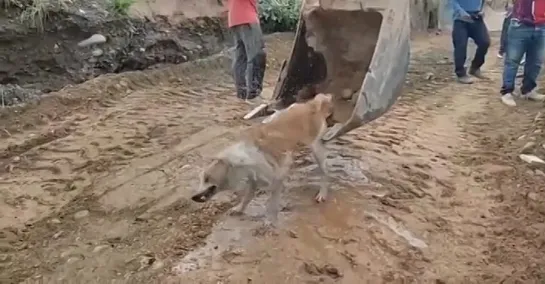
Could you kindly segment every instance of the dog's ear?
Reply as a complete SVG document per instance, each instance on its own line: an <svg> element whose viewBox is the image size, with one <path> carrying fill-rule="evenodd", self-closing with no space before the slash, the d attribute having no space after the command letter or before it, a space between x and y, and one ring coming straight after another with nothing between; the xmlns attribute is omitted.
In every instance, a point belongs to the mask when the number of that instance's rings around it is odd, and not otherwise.
<svg viewBox="0 0 545 284"><path fill-rule="evenodd" d="M331 113L333 109L333 96L334 95L330 94L318 93L320 94L317 94L315 98L314 98L317 103L318 108L319 112L324 114L325 116L329 116Z"/></svg>

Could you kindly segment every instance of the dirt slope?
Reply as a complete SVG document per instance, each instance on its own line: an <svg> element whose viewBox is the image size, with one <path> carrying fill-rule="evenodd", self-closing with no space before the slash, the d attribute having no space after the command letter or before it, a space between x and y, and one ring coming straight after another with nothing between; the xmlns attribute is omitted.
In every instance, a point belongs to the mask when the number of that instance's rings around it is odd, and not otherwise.
<svg viewBox="0 0 545 284"><path fill-rule="evenodd" d="M136 1L129 11L130 17L120 15L112 10L111 5L112 1L96 0L87 1L79 0L70 0L68 5L56 8L48 7L48 13L41 32L29 27L27 22L21 23L20 18L23 10L16 6L5 5L0 11L0 82L0 90L11 89L6 84L18 85L28 90L37 90L44 93L56 91L70 84L78 84L103 74L142 70L161 64L176 64L190 61L220 52L229 42L224 19L218 16L222 8L217 1L185 0L179 5L174 5L176 1ZM8 92L3 93L10 99L3 103L9 105L19 103L37 95L12 95ZM82 47L77 44L95 34L101 34L107 41ZM10 97L18 98L15 102ZM33 7L26 7L27 11Z"/></svg>
<svg viewBox="0 0 545 284"><path fill-rule="evenodd" d="M0 178L0 283L9 283L169 283L500 283L536 283L544 276L544 169L530 168L517 158L521 147L533 140L531 151L545 158L544 120L535 117L544 105L522 103L517 109L506 109L497 98L501 66L491 54L486 66L492 80L467 87L456 85L451 77L450 42L445 36L414 41L413 63L405 95L388 115L330 144L329 164L336 178L330 201L320 206L311 202L316 189L315 165L302 154L291 177L278 235L262 235L256 228L258 221L223 216L230 203L230 196L219 196L216 203L200 206L187 201L196 184L196 174L207 158L232 139L232 134L249 124L239 119L250 108L234 98L231 80L225 68L230 63L223 57L161 69L102 76L80 85L69 87L44 99L40 104L3 112L0 121L0 162L2 171ZM280 63L290 50L290 33L267 38L270 62L266 91L271 91ZM249 208L249 215L260 215L263 196Z"/></svg>

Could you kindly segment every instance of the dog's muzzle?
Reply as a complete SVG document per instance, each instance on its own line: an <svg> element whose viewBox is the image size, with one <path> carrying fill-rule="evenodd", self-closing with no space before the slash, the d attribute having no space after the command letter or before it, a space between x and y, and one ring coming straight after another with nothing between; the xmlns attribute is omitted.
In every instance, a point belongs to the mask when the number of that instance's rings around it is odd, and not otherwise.
<svg viewBox="0 0 545 284"><path fill-rule="evenodd" d="M211 197L215 195L217 187L214 184L203 191L191 197L192 200L196 202L201 203L208 201Z"/></svg>

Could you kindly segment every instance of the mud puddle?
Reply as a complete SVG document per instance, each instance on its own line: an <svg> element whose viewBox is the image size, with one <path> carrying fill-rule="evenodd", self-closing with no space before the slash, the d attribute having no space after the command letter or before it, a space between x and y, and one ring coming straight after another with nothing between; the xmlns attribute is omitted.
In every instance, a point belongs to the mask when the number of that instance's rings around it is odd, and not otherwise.
<svg viewBox="0 0 545 284"><path fill-rule="evenodd" d="M265 205L269 193L267 192L255 198L249 206L243 217L226 216L215 226L206 240L206 245L191 252L182 259L173 269L174 274L182 275L199 270L208 272L219 270L226 263L233 265L257 262L258 258L245 256L245 248L249 247L256 239L268 234L286 234L293 238L299 237L292 231L262 230L261 226L264 219ZM330 176L336 180L331 183L332 195L335 191L348 186L369 185L369 180L363 172L369 168L364 163L346 154L336 154L329 157L328 164L332 172ZM309 192L319 189L321 176L316 165L309 161L309 157L299 163L303 164L312 164L298 168L297 176L303 175L307 179L302 183L292 182L287 185L290 191L305 189ZM279 215L279 225L280 229L293 221L292 205L284 200L283 208ZM222 195L221 199L230 200L229 195Z"/></svg>

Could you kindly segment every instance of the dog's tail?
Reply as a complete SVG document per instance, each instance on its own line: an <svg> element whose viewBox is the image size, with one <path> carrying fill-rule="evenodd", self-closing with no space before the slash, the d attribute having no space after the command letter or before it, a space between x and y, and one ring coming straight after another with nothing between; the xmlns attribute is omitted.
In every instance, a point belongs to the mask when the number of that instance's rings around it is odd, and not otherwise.
<svg viewBox="0 0 545 284"><path fill-rule="evenodd" d="M319 113L323 115L324 119L330 116L333 110L333 96L334 95L330 94L319 93L314 97L314 101L317 107Z"/></svg>

